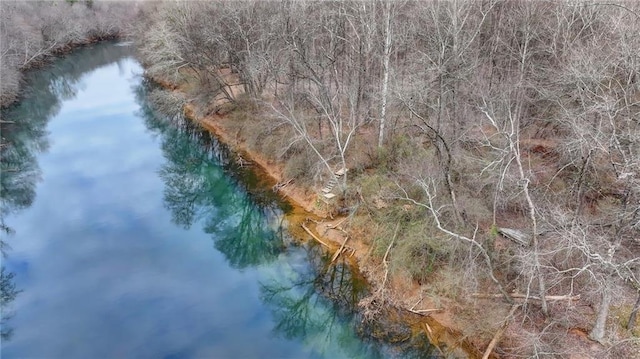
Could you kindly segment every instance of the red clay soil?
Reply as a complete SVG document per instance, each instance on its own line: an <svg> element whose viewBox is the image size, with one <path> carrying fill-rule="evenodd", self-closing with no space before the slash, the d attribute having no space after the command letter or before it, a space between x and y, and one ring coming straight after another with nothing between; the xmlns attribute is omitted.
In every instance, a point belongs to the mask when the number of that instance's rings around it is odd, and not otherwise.
<svg viewBox="0 0 640 359"><path fill-rule="evenodd" d="M287 217L288 231L297 238L311 238L302 228L302 224L306 223L306 227L313 232L314 236L334 254L343 246L349 248L348 254L351 262L359 271L365 275L374 289L381 285L379 278L383 267L371 259L371 247L359 238L353 238L346 233L333 227L339 224L342 218L329 219L327 211L323 210L322 202L317 191L299 186L295 183L289 183L278 191L295 208ZM422 316L407 311L407 315L398 319L409 323L415 330L423 331L434 345L447 348L448 355L455 357L477 358L481 357L480 351L468 341L462 338L461 330L455 326L454 313L449 312L445 306L441 311ZM212 133L221 141L245 159L255 164L254 169L259 175L267 177L265 182L272 185L284 182L283 165L267 159L261 154L250 150L246 144L240 141L224 127L225 115L214 114L202 117L197 116L193 104L185 104L184 112L186 117L200 125ZM406 280L400 276L392 276L386 283L395 298L402 298L394 304L405 309L411 308L416 311L434 309L436 304L426 299L421 300L421 288L418 283ZM163 87L176 90L176 87L160 82Z"/></svg>
<svg viewBox="0 0 640 359"><path fill-rule="evenodd" d="M467 332L459 324L466 321L459 319L460 305L445 299L436 302L422 296L422 285L401 275L390 275L386 282L385 290L392 299L393 306L406 315L402 315L395 318L411 325L415 332L423 332L437 348L446 347L448 357L465 358L480 358L489 343L488 339L464 337L462 333ZM293 206L293 211L287 215L288 229L293 236L302 240L313 237L334 254L343 247L349 250L344 251L355 268L367 278L372 288L372 293L382 287L385 275L384 265L379 260L372 257L372 248L362 238L341 230L339 226L341 218L330 218L318 191L292 182L281 187L279 193ZM253 169L265 181L265 185L272 186L286 181L283 172L284 165L273 161L252 150L224 126L228 116L217 114L199 117L193 104L189 103L184 106L185 116L209 131L240 156L254 164ZM567 345L584 349L575 351L575 358L585 358L599 351L596 345L585 337L571 332L566 335ZM520 330L517 317L505 329L502 339L509 342L517 340ZM493 308L492 314L501 314L509 310L509 305L497 303L484 303ZM182 92L186 90L169 82L153 79L165 88ZM414 312L439 309L426 315L419 315ZM499 358L497 354L491 353L490 358ZM490 315L486 312L477 316ZM303 223L307 229L303 229Z"/></svg>

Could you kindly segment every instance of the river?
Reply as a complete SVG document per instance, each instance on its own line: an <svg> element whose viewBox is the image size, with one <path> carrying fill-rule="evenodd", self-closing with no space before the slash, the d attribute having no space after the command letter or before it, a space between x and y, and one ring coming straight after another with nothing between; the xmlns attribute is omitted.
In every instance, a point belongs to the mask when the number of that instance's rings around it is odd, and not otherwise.
<svg viewBox="0 0 640 359"><path fill-rule="evenodd" d="M237 166L228 150L206 132L181 119L160 115L147 100L149 86L130 47L109 43L78 50L47 68L30 73L26 96L16 107L3 111L3 119L14 123L3 124L2 181L3 298L1 358L370 358L396 356L428 357L430 353L382 343L367 335L355 310L357 302L366 295L366 285L345 263L329 264L325 253L313 243L301 243L288 236L282 217L288 206L266 189L257 186L251 172Z"/></svg>

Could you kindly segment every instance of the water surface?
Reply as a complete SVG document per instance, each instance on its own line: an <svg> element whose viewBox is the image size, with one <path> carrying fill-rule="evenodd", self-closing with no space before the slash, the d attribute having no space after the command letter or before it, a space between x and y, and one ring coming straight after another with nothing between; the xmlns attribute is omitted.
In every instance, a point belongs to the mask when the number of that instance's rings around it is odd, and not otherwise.
<svg viewBox="0 0 640 359"><path fill-rule="evenodd" d="M3 290L12 289L3 308L2 358L253 358L372 358L391 355L393 349L362 337L353 307L367 293L363 283L344 263L330 265L319 247L293 244L282 225L282 213L287 207L268 190L255 189L250 173L238 169L228 151L205 132L182 120L159 115L147 101L149 87L141 77L142 69L127 46L105 44L75 52L48 69L31 73L27 97L16 107L2 112L3 118L17 122L2 128L7 145L2 151L1 223L6 256L3 260Z"/></svg>
<svg viewBox="0 0 640 359"><path fill-rule="evenodd" d="M10 248L2 265L15 274L15 285L21 291L8 307L14 316L2 323L13 331L2 342L2 357L92 358L123 357L345 357L377 355L375 347L360 341L349 325L349 316L339 315L330 302L317 294L313 282L318 273L308 262L312 248L291 246L279 226L280 206L276 203L257 203L224 169L218 155L185 125L172 127L155 118L146 106L140 66L123 47L108 45L79 51L48 70L33 74L29 96L16 108L2 116L26 124L26 129L15 127L3 131L12 135L12 149L3 155L3 224L12 234L4 237Z"/></svg>

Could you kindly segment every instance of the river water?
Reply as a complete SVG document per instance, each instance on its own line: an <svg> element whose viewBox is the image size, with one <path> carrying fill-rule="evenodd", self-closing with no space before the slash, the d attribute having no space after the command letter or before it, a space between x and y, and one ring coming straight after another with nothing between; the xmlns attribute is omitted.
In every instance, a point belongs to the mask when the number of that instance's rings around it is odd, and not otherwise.
<svg viewBox="0 0 640 359"><path fill-rule="evenodd" d="M23 101L14 108L3 111L2 118L16 123L3 126L2 178L3 302L1 358L377 358L409 353L367 338L354 311L355 305L366 293L366 285L344 264L330 265L321 249L312 243L300 244L289 237L281 221L287 206L258 185L250 173L235 165L229 152L207 133L182 120L160 115L147 100L149 86L141 75L143 71L127 45L103 44L77 51L47 68L30 74L30 85ZM409 355L428 356L426 352Z"/></svg>

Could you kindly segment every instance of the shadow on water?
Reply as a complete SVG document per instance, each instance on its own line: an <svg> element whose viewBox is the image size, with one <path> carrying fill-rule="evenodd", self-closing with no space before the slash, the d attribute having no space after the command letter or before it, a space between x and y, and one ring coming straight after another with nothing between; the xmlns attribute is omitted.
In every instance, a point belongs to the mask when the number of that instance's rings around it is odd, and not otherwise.
<svg viewBox="0 0 640 359"><path fill-rule="evenodd" d="M340 346L349 357L364 357L371 358L393 356L424 358L437 357L424 335L414 335L408 326L400 329L401 343L390 346L381 344L371 332L377 329L364 322L358 312L358 303L369 293L366 281L354 272L350 264L342 259L333 264L325 250L312 242L298 245L287 237L282 220L288 208L271 189L263 187L252 171L238 165L232 152L208 132L184 118L179 110L171 114L159 112L160 106L148 100L154 91L164 91L145 81L135 91L142 107L140 116L144 118L147 128L159 138L166 162L159 172L165 184L164 203L172 214L174 223L188 228L195 223L202 223L204 230L212 235L215 248L223 254L231 266L238 269L267 265L274 262L291 261L286 266L260 283L261 300L270 308L275 324L273 330L276 335L289 339L303 341L315 356L324 357L332 346Z"/></svg>
<svg viewBox="0 0 640 359"><path fill-rule="evenodd" d="M15 231L6 221L7 216L30 207L36 197L36 187L41 178L41 171L38 163L37 156L48 151L49 145L47 124L60 110L62 101L73 99L82 88L82 77L100 67L116 62L120 65L121 61L132 55L132 49L127 46L115 46L111 43L105 43L77 50L69 55L57 60L45 69L29 71L25 77L26 85L21 101L10 107L0 109L0 250L3 256L8 255L9 248L5 239ZM19 292L13 282L14 274L6 271L3 265L1 281L2 341L9 340L12 332L7 323L11 315L9 306Z"/></svg>

